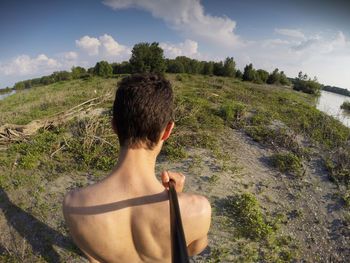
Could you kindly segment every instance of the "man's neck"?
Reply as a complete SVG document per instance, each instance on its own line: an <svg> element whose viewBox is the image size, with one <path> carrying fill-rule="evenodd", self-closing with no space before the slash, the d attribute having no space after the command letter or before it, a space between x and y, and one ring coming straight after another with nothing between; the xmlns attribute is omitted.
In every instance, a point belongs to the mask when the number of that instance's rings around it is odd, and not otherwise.
<svg viewBox="0 0 350 263"><path fill-rule="evenodd" d="M160 185L160 184L155 175L155 169L156 159L159 152L159 149L149 150L144 148L130 149L132 148L121 147L119 155L119 160L114 172L110 175L117 178L127 182L135 182L137 181L142 182L147 185Z"/></svg>

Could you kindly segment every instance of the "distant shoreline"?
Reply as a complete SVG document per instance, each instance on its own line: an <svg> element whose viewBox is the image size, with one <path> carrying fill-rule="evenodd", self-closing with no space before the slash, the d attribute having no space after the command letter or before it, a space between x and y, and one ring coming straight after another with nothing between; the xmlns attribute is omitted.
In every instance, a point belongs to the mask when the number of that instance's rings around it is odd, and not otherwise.
<svg viewBox="0 0 350 263"><path fill-rule="evenodd" d="M350 91L346 89L332 86L324 86L322 90L338 94L350 97Z"/></svg>

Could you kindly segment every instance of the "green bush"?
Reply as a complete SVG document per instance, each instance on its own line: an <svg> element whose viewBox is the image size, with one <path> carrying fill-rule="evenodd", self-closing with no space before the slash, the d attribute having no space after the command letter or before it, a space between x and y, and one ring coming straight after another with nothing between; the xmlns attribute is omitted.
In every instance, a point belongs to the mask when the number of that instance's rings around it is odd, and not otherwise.
<svg viewBox="0 0 350 263"><path fill-rule="evenodd" d="M271 164L276 168L282 171L295 172L300 172L302 159L292 153L282 154L284 153L278 153L271 156L270 159Z"/></svg>
<svg viewBox="0 0 350 263"><path fill-rule="evenodd" d="M17 143L10 146L8 150L9 156L17 159L18 167L26 169L32 169L38 166L43 157L45 153L53 152L60 144L59 142L60 134L63 130L57 128L53 129L55 130L50 131L44 130L40 130L31 140L27 142Z"/></svg>
<svg viewBox="0 0 350 263"><path fill-rule="evenodd" d="M176 75L176 80L179 81L183 81L183 77L180 75Z"/></svg>
<svg viewBox="0 0 350 263"><path fill-rule="evenodd" d="M305 73L303 76L302 72L299 72L299 74L297 78L295 80L293 87L294 90L301 91L305 93L319 95L322 88L322 85L318 83L316 78L313 79L315 80L311 80Z"/></svg>
<svg viewBox="0 0 350 263"><path fill-rule="evenodd" d="M178 143L174 137L171 137L166 140L163 147L162 146L161 154L165 156L167 158L172 161L179 160L187 157L187 153L185 151L184 147Z"/></svg>
<svg viewBox="0 0 350 263"><path fill-rule="evenodd" d="M255 197L249 193L244 193L241 195L237 195L228 199L227 202L227 206L228 212L233 213L235 221L237 224L237 235L241 236L255 240L265 239L273 233L273 229L271 225L267 221L265 217L261 211L259 204Z"/></svg>
<svg viewBox="0 0 350 263"><path fill-rule="evenodd" d="M348 101L347 101L343 102L343 104L339 107L342 109L350 111L350 102Z"/></svg>
<svg viewBox="0 0 350 263"><path fill-rule="evenodd" d="M218 115L223 118L224 121L231 126L234 127L241 126L239 125L243 122L246 111L246 107L244 104L238 103L226 103L219 108Z"/></svg>

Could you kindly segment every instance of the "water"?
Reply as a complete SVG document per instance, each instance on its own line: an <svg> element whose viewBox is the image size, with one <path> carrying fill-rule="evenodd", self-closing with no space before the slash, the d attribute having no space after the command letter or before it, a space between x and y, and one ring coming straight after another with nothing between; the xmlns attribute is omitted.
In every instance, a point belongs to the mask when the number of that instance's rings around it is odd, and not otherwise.
<svg viewBox="0 0 350 263"><path fill-rule="evenodd" d="M321 91L321 95L317 103L317 109L318 109L334 117L342 122L348 127L350 127L350 113L344 110L340 109L340 107L344 101L350 101L350 97L345 96L338 94L325 91Z"/></svg>
<svg viewBox="0 0 350 263"><path fill-rule="evenodd" d="M13 89L10 93L2 94L0 94L0 100L1 100L7 97L16 93L15 89L14 91Z"/></svg>

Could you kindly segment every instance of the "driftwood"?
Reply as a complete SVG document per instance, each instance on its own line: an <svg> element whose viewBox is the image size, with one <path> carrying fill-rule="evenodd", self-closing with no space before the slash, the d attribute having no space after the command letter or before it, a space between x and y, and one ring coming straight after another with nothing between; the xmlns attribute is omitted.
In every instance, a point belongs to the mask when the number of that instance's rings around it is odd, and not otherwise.
<svg viewBox="0 0 350 263"><path fill-rule="evenodd" d="M47 129L56 126L72 119L77 116L87 116L92 107L101 103L108 99L113 95L110 93L105 94L105 95L88 100L66 111L58 113L43 119L38 120L34 120L29 123L25 125L5 124L0 127L0 147L5 146L10 142L22 141L26 141L30 135L32 135L37 132L41 128Z"/></svg>

